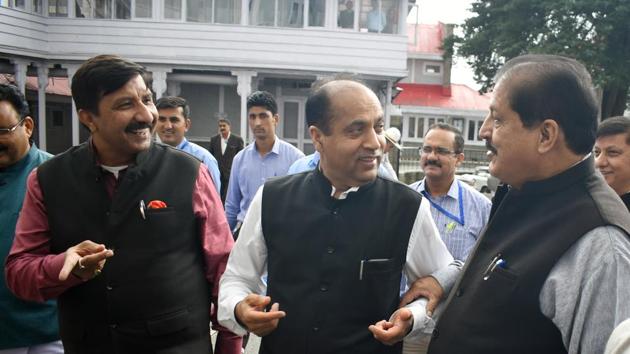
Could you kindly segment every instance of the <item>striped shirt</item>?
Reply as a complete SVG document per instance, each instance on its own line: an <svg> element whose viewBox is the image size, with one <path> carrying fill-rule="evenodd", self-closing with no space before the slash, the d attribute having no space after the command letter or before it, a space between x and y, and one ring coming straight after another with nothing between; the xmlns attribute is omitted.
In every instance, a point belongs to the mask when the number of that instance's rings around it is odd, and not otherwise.
<svg viewBox="0 0 630 354"><path fill-rule="evenodd" d="M430 200L433 201L431 208L431 213L442 238L448 249L456 260L465 261L485 226L489 218L491 203L486 197L465 183L455 179L446 195L438 197L431 197ZM433 204L433 202L456 217L460 217L459 204L459 189L460 185L462 190L462 202L464 218L464 226L455 220L436 208ZM422 194L425 190L424 179L408 185L413 189Z"/></svg>

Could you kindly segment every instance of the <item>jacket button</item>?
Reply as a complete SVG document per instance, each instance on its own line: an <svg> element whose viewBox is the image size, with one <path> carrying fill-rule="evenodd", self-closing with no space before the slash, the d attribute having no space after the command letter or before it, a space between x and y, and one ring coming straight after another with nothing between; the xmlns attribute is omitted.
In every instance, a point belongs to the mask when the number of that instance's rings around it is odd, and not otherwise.
<svg viewBox="0 0 630 354"><path fill-rule="evenodd" d="M327 286L323 285L320 287L320 289L322 292L326 292L328 290Z"/></svg>
<svg viewBox="0 0 630 354"><path fill-rule="evenodd" d="M336 250L332 247L328 247L327 249L327 253L330 254L334 253L335 251Z"/></svg>
<svg viewBox="0 0 630 354"><path fill-rule="evenodd" d="M435 329L434 329L431 336L433 337L431 338L437 338L439 336L439 332L437 328Z"/></svg>
<svg viewBox="0 0 630 354"><path fill-rule="evenodd" d="M106 289L109 291L113 290L113 287L109 285L108 286L107 284Z"/></svg>
<svg viewBox="0 0 630 354"><path fill-rule="evenodd" d="M117 327L117 325L115 324L111 324L108 326L112 329L118 328Z"/></svg>
<svg viewBox="0 0 630 354"><path fill-rule="evenodd" d="M320 329L318 327L312 327L312 331L316 332Z"/></svg>
<svg viewBox="0 0 630 354"><path fill-rule="evenodd" d="M460 297L462 296L464 292L462 288L460 288L456 291L455 295L456 297Z"/></svg>
<svg viewBox="0 0 630 354"><path fill-rule="evenodd" d="M339 211L336 209L335 208L332 212L333 215L338 215Z"/></svg>

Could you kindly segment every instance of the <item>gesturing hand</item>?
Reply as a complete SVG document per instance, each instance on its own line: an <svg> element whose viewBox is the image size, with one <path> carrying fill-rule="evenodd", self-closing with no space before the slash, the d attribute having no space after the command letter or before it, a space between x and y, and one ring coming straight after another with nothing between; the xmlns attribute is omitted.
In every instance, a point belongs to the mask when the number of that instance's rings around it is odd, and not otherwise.
<svg viewBox="0 0 630 354"><path fill-rule="evenodd" d="M400 307L407 305L419 297L424 297L428 299L426 310L428 316L432 316L433 312L441 300L444 294L443 289L436 279L431 276L426 276L415 281L409 289L403 296L400 303Z"/></svg>
<svg viewBox="0 0 630 354"><path fill-rule="evenodd" d="M259 336L264 336L270 333L278 327L279 319L286 316L285 311L279 311L279 304L274 302L269 311L265 311L265 307L271 303L271 298L267 296L263 296L254 294L250 294L243 300L236 305L235 311L235 315L238 321L247 328L247 330Z"/></svg>
<svg viewBox="0 0 630 354"><path fill-rule="evenodd" d="M405 308L402 308L393 313L389 321L382 320L373 325L371 325L367 328L373 333L374 338L387 345L393 345L402 340L410 331L413 325L413 319L411 311Z"/></svg>
<svg viewBox="0 0 630 354"><path fill-rule="evenodd" d="M94 277L100 273L106 261L106 259L114 255L113 251L108 249L103 244L97 244L91 241L86 240L68 249L65 254L64 264L59 274L59 280L66 281L71 272L83 280L88 280Z"/></svg>

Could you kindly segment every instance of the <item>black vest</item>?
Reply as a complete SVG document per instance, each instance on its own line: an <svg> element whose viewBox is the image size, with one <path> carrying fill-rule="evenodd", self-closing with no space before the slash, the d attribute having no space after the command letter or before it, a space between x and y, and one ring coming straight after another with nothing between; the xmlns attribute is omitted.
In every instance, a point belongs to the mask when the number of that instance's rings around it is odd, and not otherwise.
<svg viewBox="0 0 630 354"><path fill-rule="evenodd" d="M521 190L510 189L496 204L487 226L450 296L446 308L439 321L429 348L430 354L473 353L529 353L566 353L559 330L540 310L539 295L543 285L551 270L564 253L585 234L595 228L606 225L615 225L628 232L630 225L625 208L617 196L594 171L593 159L589 158L558 175L543 181L526 183ZM496 256L506 261L505 267L496 267L491 273L487 268ZM484 275L488 271L489 277L484 281Z"/></svg>
<svg viewBox="0 0 630 354"><path fill-rule="evenodd" d="M72 148L39 167L38 174L49 222L52 253L57 254L85 240L101 243L114 250L114 256L108 259L100 276L65 291L58 299L60 332L67 353L151 353L163 348L183 346L194 352L207 352L210 294L210 290L205 276L200 237L192 209L192 190L198 174L199 162L189 155L161 144L152 144L150 149L139 154L135 165L128 168L111 200L106 192L101 168L96 166L91 146L87 143ZM146 209L144 219L138 208L141 200L147 203L152 200L162 200L168 205L166 209Z"/></svg>
<svg viewBox="0 0 630 354"><path fill-rule="evenodd" d="M379 178L341 200L331 198L331 184L318 170L269 181L265 184L262 202L262 226L268 251L268 294L288 315L280 320L277 330L263 338L260 352L268 354L285 353L289 354L400 353L401 346L386 346L375 340L368 330L369 325L388 318L398 307L401 274L405 261L409 238L422 197L404 185ZM361 270L362 260L382 260L363 263Z"/></svg>

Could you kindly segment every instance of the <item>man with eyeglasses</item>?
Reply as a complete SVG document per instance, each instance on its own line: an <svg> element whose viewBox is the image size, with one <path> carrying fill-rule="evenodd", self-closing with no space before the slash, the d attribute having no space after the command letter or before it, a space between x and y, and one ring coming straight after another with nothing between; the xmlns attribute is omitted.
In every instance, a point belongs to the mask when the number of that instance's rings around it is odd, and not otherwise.
<svg viewBox="0 0 630 354"><path fill-rule="evenodd" d="M630 211L630 118L620 116L606 119L598 127L594 149L595 161L595 165L603 175L607 183L621 198Z"/></svg>
<svg viewBox="0 0 630 354"><path fill-rule="evenodd" d="M431 212L433 219L446 246L455 259L465 261L471 251L488 220L491 207L490 200L467 184L455 178L456 167L461 164L465 157L463 152L464 140L460 131L452 125L444 123L438 123L430 126L423 140L423 146L419 148L420 158L420 163L425 175L424 179L415 182L409 186L423 195L431 203ZM427 337L419 341L404 341L404 353L426 353L429 338Z"/></svg>
<svg viewBox="0 0 630 354"><path fill-rule="evenodd" d="M432 215L442 238L454 258L465 261L488 219L491 207L490 200L470 186L455 178L455 170L463 161L465 157L463 151L464 140L460 131L452 125L444 123L438 123L430 126L423 140L423 145L420 149L420 163L425 175L424 179L411 184L410 187L417 191L430 201Z"/></svg>
<svg viewBox="0 0 630 354"><path fill-rule="evenodd" d="M52 156L38 149L36 145L30 141L34 127L34 121L30 116L28 104L23 95L15 86L0 84L0 253L0 259L4 260L8 254L14 238L17 216L21 210L26 188L26 179L30 172ZM39 303L21 300L14 296L7 287L4 277L4 272L0 272L0 312L3 318L0 322L0 353L63 353L63 347L59 339L56 301L50 301Z"/></svg>

